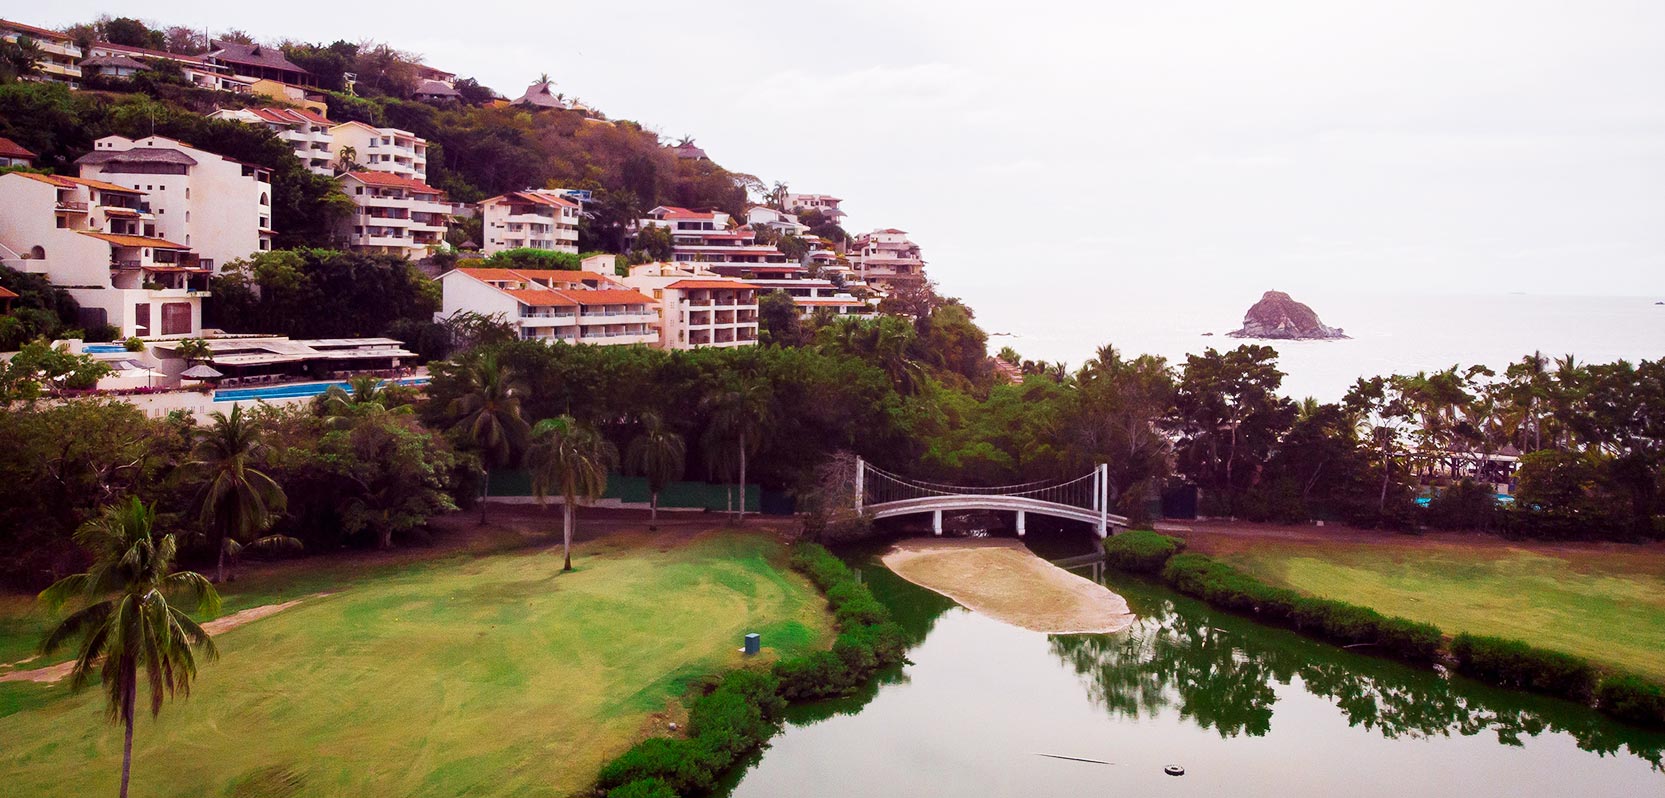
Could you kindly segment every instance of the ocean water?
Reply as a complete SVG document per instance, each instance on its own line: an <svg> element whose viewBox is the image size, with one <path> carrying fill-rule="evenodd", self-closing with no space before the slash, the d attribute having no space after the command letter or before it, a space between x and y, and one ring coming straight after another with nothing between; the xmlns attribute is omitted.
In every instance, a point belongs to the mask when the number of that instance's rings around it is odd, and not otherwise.
<svg viewBox="0 0 1665 798"><path fill-rule="evenodd" d="M1654 305L1661 297L1550 296L1529 294L1461 295L1375 294L1289 291L1295 299L1311 306L1327 325L1343 328L1351 339L1334 341L1266 341L1279 352L1285 393L1296 398L1310 396L1327 401L1339 399L1358 377L1484 364L1499 369L1537 350L1552 358L1572 354L1582 363L1665 358L1665 305ZM1161 355L1177 364L1207 348L1226 349L1248 342L1223 335L1240 327L1243 314L1259 297L1259 292L1159 293L1152 291L1112 294L1096 299L1009 288L996 297L967 292L967 301L977 310L979 323L991 333L991 352L1010 344L1026 358L1081 364L1101 344L1112 343L1126 355L1145 353Z"/></svg>

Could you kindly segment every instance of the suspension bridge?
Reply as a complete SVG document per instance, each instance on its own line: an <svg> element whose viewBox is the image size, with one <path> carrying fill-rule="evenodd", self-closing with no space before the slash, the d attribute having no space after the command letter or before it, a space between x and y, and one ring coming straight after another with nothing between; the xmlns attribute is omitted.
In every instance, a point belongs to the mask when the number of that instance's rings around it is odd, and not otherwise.
<svg viewBox="0 0 1665 798"><path fill-rule="evenodd" d="M1086 475L1062 480L1046 480L992 487L951 485L910 478L887 471L858 458L855 471L855 509L877 519L911 514L932 513L934 534L941 535L943 512L976 510L1016 512L1016 534L1024 536L1026 513L1033 513L1090 523L1101 538L1127 527L1127 518L1109 512L1108 465L1100 464Z"/></svg>

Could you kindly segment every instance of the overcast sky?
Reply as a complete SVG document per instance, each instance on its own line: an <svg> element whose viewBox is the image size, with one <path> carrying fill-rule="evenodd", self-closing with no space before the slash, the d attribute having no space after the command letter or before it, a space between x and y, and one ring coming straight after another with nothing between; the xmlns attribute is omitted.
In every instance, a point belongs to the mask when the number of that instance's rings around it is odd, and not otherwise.
<svg viewBox="0 0 1665 798"><path fill-rule="evenodd" d="M539 72L614 118L636 119L668 136L689 134L725 167L844 198L852 230L900 226L922 245L941 288L986 310L1065 285L1108 291L1204 286L1246 291L1388 289L1451 292L1665 294L1665 2L1404 0L1369 4L1335 0L1026 2L511 2L484 0L438 5L309 2L222 4L150 0L142 16L156 23L244 29L264 40L380 39L513 97ZM133 6L59 0L4 15L57 27Z"/></svg>

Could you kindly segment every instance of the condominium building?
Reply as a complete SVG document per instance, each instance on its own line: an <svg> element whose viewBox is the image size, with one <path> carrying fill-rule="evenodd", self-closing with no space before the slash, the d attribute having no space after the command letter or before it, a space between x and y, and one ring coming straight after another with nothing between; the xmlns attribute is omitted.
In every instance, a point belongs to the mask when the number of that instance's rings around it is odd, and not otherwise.
<svg viewBox="0 0 1665 798"><path fill-rule="evenodd" d="M846 215L839 207L843 199L823 194L809 194L789 193L784 196L782 204L787 210L797 213L811 209L818 210L825 219L837 223Z"/></svg>
<svg viewBox="0 0 1665 798"><path fill-rule="evenodd" d="M280 48L261 45L216 40L211 42L210 51L203 56L204 60L223 69L228 73L254 79L265 79L298 86L316 86L316 80L308 71L288 60Z"/></svg>
<svg viewBox="0 0 1665 798"><path fill-rule="evenodd" d="M443 294L441 316L467 311L498 318L512 325L522 340L600 345L656 344L659 340L653 299L635 290L619 287L603 274L554 270L481 269L455 269L440 276Z"/></svg>
<svg viewBox="0 0 1665 798"><path fill-rule="evenodd" d="M534 189L509 193L488 199L480 203L482 219L483 253L488 256L510 249L528 248L577 254L577 225L582 207L559 190Z"/></svg>
<svg viewBox="0 0 1665 798"><path fill-rule="evenodd" d="M427 141L409 132L392 128L377 128L361 122L353 121L337 125L330 130L337 155L347 153L350 147L352 158L364 170L389 173L425 182L427 175Z"/></svg>
<svg viewBox="0 0 1665 798"><path fill-rule="evenodd" d="M166 65L176 69L189 85L204 89L245 93L249 91L250 80L236 78L223 66L211 63L206 58L107 42L96 42L87 49L89 58L81 63L83 68L100 63L92 59L115 59L117 77L124 62L138 62L141 69L153 69L160 65Z"/></svg>
<svg viewBox="0 0 1665 798"><path fill-rule="evenodd" d="M357 211L350 223L349 242L353 250L401 255L409 259L425 258L444 243L452 207L445 199L444 193L415 178L374 171L357 171L340 177L344 193L357 205Z"/></svg>
<svg viewBox="0 0 1665 798"><path fill-rule="evenodd" d="M64 83L73 88L79 87L82 75L79 63L85 54L82 48L69 36L59 32L7 20L0 19L0 41L16 42L23 38L32 41L40 50L40 58L37 62L38 72L27 79Z"/></svg>
<svg viewBox="0 0 1665 798"><path fill-rule="evenodd" d="M122 337L192 336L201 330L201 305L211 273L186 246L157 236L157 222L145 192L97 180L20 172L0 174L0 263L19 271L44 275L52 284L65 290L81 307L83 326L113 325Z"/></svg>
<svg viewBox="0 0 1665 798"><path fill-rule="evenodd" d="M760 296L779 290L790 296L801 315L808 316L821 309L840 315L868 316L876 313L876 308L871 304L848 293L841 287L830 280L805 278L753 278L744 280L757 288Z"/></svg>
<svg viewBox="0 0 1665 798"><path fill-rule="evenodd" d="M756 244L754 231L741 227L731 229L731 217L722 211L698 211L672 206L659 206L650 211L647 217L637 220L636 231L652 226L669 229L673 242L672 260L679 264L697 264L719 273L736 275L747 270L765 266L799 271L803 268L790 260L774 246Z"/></svg>
<svg viewBox="0 0 1665 798"><path fill-rule="evenodd" d="M77 160L82 177L120 185L145 194L153 213L158 237L179 243L199 255L203 265L217 272L231 261L270 249L273 235L271 177L268 169L226 158L165 137L153 136L135 140L116 135L96 140L94 151Z"/></svg>
<svg viewBox="0 0 1665 798"><path fill-rule="evenodd" d="M911 241L905 231L893 228L885 228L861 235L856 240L854 249L849 257L852 271L859 278L870 283L887 288L903 284L917 284L925 279L924 270L925 266L919 246Z"/></svg>
<svg viewBox="0 0 1665 798"><path fill-rule="evenodd" d="M311 171L317 174L329 176L334 174L334 160L332 123L321 114L306 108L290 108L269 107L265 108L221 109L210 114L210 118L235 121L270 128L281 139L289 143L298 159Z"/></svg>
<svg viewBox="0 0 1665 798"><path fill-rule="evenodd" d="M766 228L776 230L782 233L797 236L804 236L810 228L801 223L796 215L764 206L753 205L746 208L746 224L753 229Z"/></svg>
<svg viewBox="0 0 1665 798"><path fill-rule="evenodd" d="M0 167L29 167L38 155L7 138L0 137Z"/></svg>
<svg viewBox="0 0 1665 798"><path fill-rule="evenodd" d="M660 348L680 350L711 346L728 347L755 345L758 333L757 288L749 282L721 276L696 265L670 264L645 264L631 268L630 276L621 279L625 284L653 298L657 307Z"/></svg>

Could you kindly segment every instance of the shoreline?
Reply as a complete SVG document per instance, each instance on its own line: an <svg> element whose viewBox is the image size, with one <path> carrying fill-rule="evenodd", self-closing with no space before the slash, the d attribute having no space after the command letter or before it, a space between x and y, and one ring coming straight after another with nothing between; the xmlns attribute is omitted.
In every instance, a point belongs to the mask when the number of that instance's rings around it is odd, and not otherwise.
<svg viewBox="0 0 1665 798"><path fill-rule="evenodd" d="M905 580L945 596L973 612L1013 626L1046 634L1105 634L1123 631L1137 620L1124 599L1104 586L1058 567L1036 556L1020 542L1000 539L927 539L900 540L879 558L885 566Z"/></svg>

